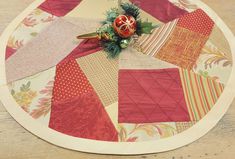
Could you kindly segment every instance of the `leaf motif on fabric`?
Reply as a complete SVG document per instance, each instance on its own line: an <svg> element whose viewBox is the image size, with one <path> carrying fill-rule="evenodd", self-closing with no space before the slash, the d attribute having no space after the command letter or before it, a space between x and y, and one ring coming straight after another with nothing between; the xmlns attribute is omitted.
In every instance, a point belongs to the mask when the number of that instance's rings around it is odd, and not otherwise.
<svg viewBox="0 0 235 159"><path fill-rule="evenodd" d="M10 36L10 38L9 38L7 46L14 49L18 49L22 47L24 44L23 45L24 41L22 40L16 40L14 36Z"/></svg>
<svg viewBox="0 0 235 159"><path fill-rule="evenodd" d="M124 126L123 126L120 124L118 125L119 129L119 135L118 133L119 137L119 141L121 142L125 142L127 139L127 131Z"/></svg>
<svg viewBox="0 0 235 159"><path fill-rule="evenodd" d="M173 136L176 134L177 134L177 130L173 127L171 125L165 124L156 124L155 126L157 129L161 137L161 138L165 138Z"/></svg>
<svg viewBox="0 0 235 159"><path fill-rule="evenodd" d="M48 16L47 18L41 19L41 22L46 23L51 22L55 20L55 16L53 15Z"/></svg>
<svg viewBox="0 0 235 159"><path fill-rule="evenodd" d="M45 116L50 112L51 108L51 103L52 93L54 82L55 81L50 81L44 89L39 92L42 95L44 95L44 97L39 99L38 103L37 108L33 110L30 114L34 119L37 119L43 116Z"/></svg>
<svg viewBox="0 0 235 159"><path fill-rule="evenodd" d="M210 68L212 68L213 65L219 65L221 62L223 67L231 67L233 62L232 61L231 57L230 57L225 53L224 53L217 48L212 46L207 45L203 48L202 53L202 54L207 55L208 55L208 58L205 62L205 69Z"/></svg>
<svg viewBox="0 0 235 159"><path fill-rule="evenodd" d="M206 78L209 78L213 80L218 81L219 79L219 77L215 76L211 77L207 71L199 70L198 74Z"/></svg>
<svg viewBox="0 0 235 159"><path fill-rule="evenodd" d="M24 84L21 86L19 91L17 91L13 89L12 88L11 93L13 97L20 107L27 112L29 112L29 109L30 105L34 99L35 97L36 99L37 93L38 92L31 90L30 85L31 87L31 82L27 82L29 83Z"/></svg>
<svg viewBox="0 0 235 159"><path fill-rule="evenodd" d="M38 24L37 20L31 17L27 17L23 20L22 24L27 27L33 27L37 25Z"/></svg>
<svg viewBox="0 0 235 159"><path fill-rule="evenodd" d="M35 37L39 34L36 32L32 32L30 35L34 37Z"/></svg>
<svg viewBox="0 0 235 159"><path fill-rule="evenodd" d="M152 124L137 124L134 129L130 132L130 134L136 131L143 131L149 136L154 136L156 131L155 128L156 127Z"/></svg>

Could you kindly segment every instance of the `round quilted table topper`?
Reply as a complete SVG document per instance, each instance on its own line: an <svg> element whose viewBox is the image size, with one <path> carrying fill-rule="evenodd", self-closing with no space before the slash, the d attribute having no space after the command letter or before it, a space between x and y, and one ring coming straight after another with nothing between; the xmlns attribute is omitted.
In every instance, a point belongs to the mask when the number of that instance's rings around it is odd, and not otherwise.
<svg viewBox="0 0 235 159"><path fill-rule="evenodd" d="M123 41L122 46L125 47L117 57L113 58L108 57L106 50L101 47L99 39L78 39L76 36L96 31L107 17L105 13L112 8L120 8L118 0L99 0L99 2L92 0L37 0L24 11L10 24L1 37L0 42L0 98L7 110L17 122L32 133L49 142L65 148L86 152L106 154L140 154L153 153L171 150L188 144L200 138L213 128L226 112L234 97L235 83L235 73L233 68L235 41L233 34L219 17L207 6L202 1L172 0L124 0L122 2L132 3L139 7L141 19L147 20L156 26L151 33L139 36L127 47L128 39ZM128 23L128 19L136 25L133 17L124 15L116 21L116 25ZM121 20L127 17L126 22ZM135 28L131 28L133 32Z"/></svg>

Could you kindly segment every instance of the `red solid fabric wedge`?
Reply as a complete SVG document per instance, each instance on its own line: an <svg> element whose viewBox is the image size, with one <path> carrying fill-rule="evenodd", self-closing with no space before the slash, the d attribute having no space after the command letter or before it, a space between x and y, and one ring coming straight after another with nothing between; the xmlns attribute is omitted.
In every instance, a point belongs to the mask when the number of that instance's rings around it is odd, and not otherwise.
<svg viewBox="0 0 235 159"><path fill-rule="evenodd" d="M129 0L151 15L157 19L165 23L166 23L180 17L181 16L187 13L187 11L180 8L174 5L170 2L167 0Z"/></svg>
<svg viewBox="0 0 235 159"><path fill-rule="evenodd" d="M78 5L80 4L81 0L47 0L38 7L43 10L56 16L60 17L64 16Z"/></svg>

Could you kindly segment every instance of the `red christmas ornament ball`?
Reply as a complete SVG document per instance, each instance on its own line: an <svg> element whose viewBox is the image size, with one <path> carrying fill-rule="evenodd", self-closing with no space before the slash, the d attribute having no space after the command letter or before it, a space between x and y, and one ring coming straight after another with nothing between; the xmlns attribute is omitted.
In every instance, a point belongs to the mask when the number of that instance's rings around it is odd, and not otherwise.
<svg viewBox="0 0 235 159"><path fill-rule="evenodd" d="M133 35L136 31L136 21L134 17L129 15L120 15L114 20L113 27L117 34L123 38L127 38Z"/></svg>

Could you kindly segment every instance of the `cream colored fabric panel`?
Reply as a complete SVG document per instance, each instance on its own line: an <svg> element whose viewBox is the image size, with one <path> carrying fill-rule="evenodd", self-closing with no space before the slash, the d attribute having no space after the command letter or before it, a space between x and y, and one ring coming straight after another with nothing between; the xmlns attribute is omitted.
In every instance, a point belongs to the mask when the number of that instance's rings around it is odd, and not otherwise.
<svg viewBox="0 0 235 159"><path fill-rule="evenodd" d="M102 51L80 58L78 58L77 61L84 72L88 79L100 98L104 106L108 106L118 101L118 59L108 59L106 53Z"/></svg>
<svg viewBox="0 0 235 159"><path fill-rule="evenodd" d="M69 13L65 16L70 17L81 17L97 19L105 19L106 14L105 16L106 11L117 6L118 2L117 0L83 0L80 4Z"/></svg>
<svg viewBox="0 0 235 159"><path fill-rule="evenodd" d="M217 47L227 56L231 59L232 59L232 56L230 48L227 40L224 35L220 29L216 24L209 38L209 41L214 44L216 44Z"/></svg>
<svg viewBox="0 0 235 159"><path fill-rule="evenodd" d="M110 10L110 8L117 8L118 2L118 0L83 0L80 4L65 16L66 17L80 17L96 19L105 19L106 17L106 11ZM143 20L147 20L151 22L153 22L157 24L161 24L163 22L161 22L149 14L142 10L141 11L141 17ZM130 2L127 0L122 0L122 2Z"/></svg>
<svg viewBox="0 0 235 159"><path fill-rule="evenodd" d="M150 56L145 55L137 51L133 48L128 48L122 52L119 57L119 69L158 69L173 68L177 68L177 66L166 62L162 61Z"/></svg>

